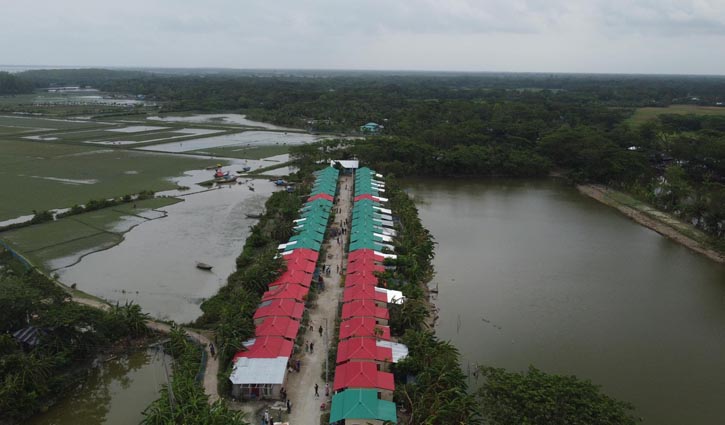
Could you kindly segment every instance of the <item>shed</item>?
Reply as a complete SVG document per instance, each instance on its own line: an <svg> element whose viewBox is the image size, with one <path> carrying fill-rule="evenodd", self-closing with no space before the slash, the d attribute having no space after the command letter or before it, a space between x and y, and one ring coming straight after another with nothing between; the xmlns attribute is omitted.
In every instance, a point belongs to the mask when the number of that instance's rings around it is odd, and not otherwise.
<svg viewBox="0 0 725 425"><path fill-rule="evenodd" d="M287 365L289 358L280 356L272 358L252 358L240 357L235 362L229 379L232 384L232 393L235 397L245 399L261 399L265 398L280 399L280 390L285 384L286 379Z"/></svg>

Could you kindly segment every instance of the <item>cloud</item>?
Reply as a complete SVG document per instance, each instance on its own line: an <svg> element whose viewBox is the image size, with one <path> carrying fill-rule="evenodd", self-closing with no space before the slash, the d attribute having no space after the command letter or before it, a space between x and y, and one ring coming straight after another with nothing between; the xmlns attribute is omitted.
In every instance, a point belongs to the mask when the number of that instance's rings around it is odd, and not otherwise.
<svg viewBox="0 0 725 425"><path fill-rule="evenodd" d="M205 0L172 0L108 2L81 0L19 2L15 0L0 0L0 63L139 66L322 68L507 70L513 71L668 72L721 72L725 67L725 59L713 54L725 44L725 0L302 0Z"/></svg>

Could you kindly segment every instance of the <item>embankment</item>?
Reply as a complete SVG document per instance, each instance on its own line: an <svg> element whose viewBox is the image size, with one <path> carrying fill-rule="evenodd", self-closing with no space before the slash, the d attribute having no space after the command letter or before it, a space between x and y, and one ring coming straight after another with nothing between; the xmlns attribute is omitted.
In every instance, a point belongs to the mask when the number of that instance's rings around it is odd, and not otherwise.
<svg viewBox="0 0 725 425"><path fill-rule="evenodd" d="M582 193L608 206L615 208L625 215L638 223L651 229L660 234L685 246L719 263L725 263L725 256L708 246L704 240L699 240L684 233L681 229L686 229L690 232L700 233L691 226L675 219L670 216L645 205L634 202L630 203L625 203L612 196L619 198L627 196L605 186L599 185L577 185L577 189Z"/></svg>

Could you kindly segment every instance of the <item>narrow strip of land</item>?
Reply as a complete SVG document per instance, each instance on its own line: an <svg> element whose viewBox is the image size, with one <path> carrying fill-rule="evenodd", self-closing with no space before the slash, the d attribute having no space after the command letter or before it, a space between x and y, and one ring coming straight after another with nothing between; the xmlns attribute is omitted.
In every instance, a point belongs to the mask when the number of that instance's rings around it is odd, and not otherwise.
<svg viewBox="0 0 725 425"><path fill-rule="evenodd" d="M698 234L702 233L690 225L682 222L666 214L645 205L639 206L632 203L625 203L611 196L615 192L605 186L597 185L578 185L577 189L582 193L604 204L615 208L625 215L638 223L651 229L658 233L683 245L692 250L720 263L725 263L724 255L708 247L704 240L706 236L702 235L697 239L688 235L684 232Z"/></svg>
<svg viewBox="0 0 725 425"><path fill-rule="evenodd" d="M320 293L315 307L310 310L310 322L305 339L314 345L313 352L305 352L300 373L290 373L288 380L288 396L293 405L289 420L290 424L319 424L322 404L329 406L332 393L332 382L329 382L330 392L326 398L324 375L330 341L333 339L334 325L342 295L340 280L346 261L344 248L350 233L338 237L329 237L325 242L326 259L324 264L331 269L330 277L325 277L325 290ZM341 176L339 182L339 195L336 204L332 207L335 214L335 223L339 228L350 217L352 205L352 176ZM330 373L335 367L334 360L328 366ZM319 396L315 396L315 384L317 384ZM320 326L324 332L319 333Z"/></svg>

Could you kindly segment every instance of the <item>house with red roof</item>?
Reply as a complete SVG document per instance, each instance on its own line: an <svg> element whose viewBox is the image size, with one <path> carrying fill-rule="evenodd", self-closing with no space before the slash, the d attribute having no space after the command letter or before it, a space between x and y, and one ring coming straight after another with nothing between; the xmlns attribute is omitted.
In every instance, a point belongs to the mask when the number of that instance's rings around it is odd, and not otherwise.
<svg viewBox="0 0 725 425"><path fill-rule="evenodd" d="M371 317L375 319L379 325L387 325L389 320L389 313L387 308L378 307L374 301L370 300L356 300L343 304L342 309L342 320L344 321L354 317Z"/></svg>
<svg viewBox="0 0 725 425"><path fill-rule="evenodd" d="M299 284L282 284L284 285L270 286L269 290L264 293L262 297L263 301L278 299L292 299L300 302L304 302L309 291L309 288Z"/></svg>
<svg viewBox="0 0 725 425"><path fill-rule="evenodd" d="M393 396L394 386L394 377L392 373L385 372L378 370L378 366L373 362L361 362L351 361L337 366L336 368L333 386L334 391L341 391L347 389L377 389L381 399L391 401Z"/></svg>
<svg viewBox="0 0 725 425"><path fill-rule="evenodd" d="M345 288L343 296L343 304L357 300L370 300L375 302L376 306L383 308L387 308L387 295L381 291L377 291L375 286L371 285L359 285L351 287Z"/></svg>
<svg viewBox="0 0 725 425"><path fill-rule="evenodd" d="M391 339L390 328L387 326L377 323L375 318L371 317L355 317L340 323L339 339L342 341L349 338L356 338L360 337L365 338L372 338L389 341Z"/></svg>
<svg viewBox="0 0 725 425"><path fill-rule="evenodd" d="M256 327L255 334L257 338L264 337L282 337L294 341L297 337L300 325L300 322L287 317L272 316L261 319L261 323Z"/></svg>
<svg viewBox="0 0 725 425"><path fill-rule="evenodd" d="M366 362L373 362L378 365L380 370L387 370L389 364L393 362L393 353L391 347L378 346L376 340L372 338L353 338L339 342L336 361L338 365L351 361Z"/></svg>
<svg viewBox="0 0 725 425"><path fill-rule="evenodd" d="M255 324L256 325L260 324L263 318L275 316L287 317L300 321L304 311L304 304L291 299L273 299L271 300L263 301L257 309L253 317Z"/></svg>

